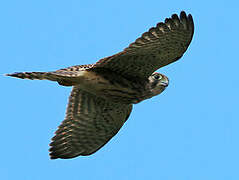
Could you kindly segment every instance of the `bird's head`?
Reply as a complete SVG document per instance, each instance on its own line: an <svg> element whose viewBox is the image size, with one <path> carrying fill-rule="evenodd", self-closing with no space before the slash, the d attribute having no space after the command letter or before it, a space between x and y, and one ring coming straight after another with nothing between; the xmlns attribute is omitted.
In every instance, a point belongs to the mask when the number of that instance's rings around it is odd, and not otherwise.
<svg viewBox="0 0 239 180"><path fill-rule="evenodd" d="M149 75L147 86L146 84L146 88L150 96L152 97L159 94L165 90L169 83L169 82L168 78L165 75L155 72L150 76Z"/></svg>

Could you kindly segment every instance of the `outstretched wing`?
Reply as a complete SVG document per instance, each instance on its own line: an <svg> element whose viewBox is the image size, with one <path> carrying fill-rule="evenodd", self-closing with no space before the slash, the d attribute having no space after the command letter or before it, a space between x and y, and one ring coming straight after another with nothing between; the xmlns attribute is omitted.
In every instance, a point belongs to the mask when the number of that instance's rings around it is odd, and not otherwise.
<svg viewBox="0 0 239 180"><path fill-rule="evenodd" d="M98 61L93 67L93 69L104 68L114 71L126 77L131 78L139 78L144 79L149 77L154 71L175 61L182 57L183 54L187 49L192 39L194 31L194 27L193 20L191 15L186 15L186 13L182 11L179 18L175 13L171 18L166 18L164 23L161 22L144 34L128 47L121 52L112 56L104 58Z"/></svg>
<svg viewBox="0 0 239 180"><path fill-rule="evenodd" d="M130 114L132 109L132 105L127 105L117 104L113 103L91 94L82 90L78 86L74 86L69 98L69 102L67 110L65 119L59 127L55 135L52 139L50 151L51 159L61 158L65 159L68 158L72 158L80 155L84 156L89 155L95 152L103 146L117 133L124 123L128 118Z"/></svg>

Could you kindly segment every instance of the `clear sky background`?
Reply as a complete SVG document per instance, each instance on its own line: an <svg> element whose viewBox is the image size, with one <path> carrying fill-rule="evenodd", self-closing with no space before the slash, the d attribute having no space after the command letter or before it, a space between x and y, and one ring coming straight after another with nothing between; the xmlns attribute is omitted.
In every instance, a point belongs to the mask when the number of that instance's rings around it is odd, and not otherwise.
<svg viewBox="0 0 239 180"><path fill-rule="evenodd" d="M172 0L165 1L155 0L140 1L136 0L107 1L47 0L36 1L26 0L10 0L0 2L0 74L25 71L48 71L75 65L93 63L99 59L121 51L148 29L172 14L178 13L182 10L192 14L195 22L195 32L193 40L189 48L181 60L158 71L168 76L170 80L170 86L160 95L136 105L129 119L120 131L109 143L96 153L88 157L80 157L69 160L50 160L48 154L50 140L61 121L64 119L66 106L71 88L60 86L55 82L22 80L0 75L1 89L0 96L1 100L0 151L0 180L41 180L45 179L72 180L147 180L155 179L168 180L239 180L239 117L238 113L239 101L239 81L238 70L239 64L238 53L239 5L237 1L227 0L208 1Z"/></svg>

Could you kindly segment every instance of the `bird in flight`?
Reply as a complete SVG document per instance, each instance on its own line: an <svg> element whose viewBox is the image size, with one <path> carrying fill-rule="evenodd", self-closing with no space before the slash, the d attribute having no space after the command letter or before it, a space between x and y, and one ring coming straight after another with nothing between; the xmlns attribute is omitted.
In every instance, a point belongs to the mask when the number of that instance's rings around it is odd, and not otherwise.
<svg viewBox="0 0 239 180"><path fill-rule="evenodd" d="M114 55L101 59L94 64L82 65L78 65L54 71L44 72L23 72L6 75L23 79L40 80L46 80L55 81L64 86L73 86L64 120L58 128L50 144L50 158L55 159L60 158L65 159L90 155L94 153L107 143L120 129L127 120L132 110L133 105L157 95L164 91L168 85L169 81L165 75L155 72L157 69L179 60L187 49L192 39L194 31L194 24L191 14L187 15L183 10L179 16L174 14L163 22L158 23L156 27L152 27L133 43L122 51Z"/></svg>

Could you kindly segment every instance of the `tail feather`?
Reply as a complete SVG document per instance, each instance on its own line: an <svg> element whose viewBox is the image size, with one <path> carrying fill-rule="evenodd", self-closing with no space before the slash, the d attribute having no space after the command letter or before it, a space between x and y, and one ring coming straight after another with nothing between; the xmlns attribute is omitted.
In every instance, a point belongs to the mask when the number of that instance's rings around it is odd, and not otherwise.
<svg viewBox="0 0 239 180"><path fill-rule="evenodd" d="M9 76L23 79L38 80L45 80L56 81L61 85L66 86L70 86L78 84L79 81L76 76L72 76L72 72L60 72L55 71L53 72L19 72L11 74L6 74L6 76Z"/></svg>
<svg viewBox="0 0 239 180"><path fill-rule="evenodd" d="M55 75L54 73L48 72L18 72L20 73L6 74L8 76L24 79L37 80L46 80L57 81L61 78L63 78L59 75Z"/></svg>
<svg viewBox="0 0 239 180"><path fill-rule="evenodd" d="M45 79L52 80L52 78L50 78L47 72L15 72L17 73L10 74L6 74L6 76L8 76L24 79L29 79L33 80L36 79L41 80Z"/></svg>
<svg viewBox="0 0 239 180"><path fill-rule="evenodd" d="M84 72L89 69L93 66L93 64L89 64L87 65L81 65L73 66L55 71L45 72L19 72L11 74L6 74L6 76L9 76L23 79L40 80L44 80L57 81L60 85L67 86L71 86L79 84L81 81L81 77L84 76Z"/></svg>

